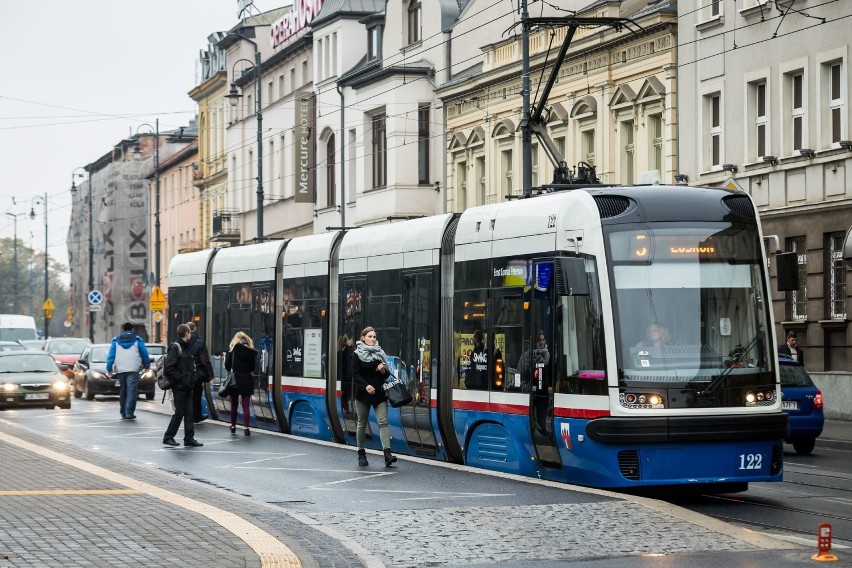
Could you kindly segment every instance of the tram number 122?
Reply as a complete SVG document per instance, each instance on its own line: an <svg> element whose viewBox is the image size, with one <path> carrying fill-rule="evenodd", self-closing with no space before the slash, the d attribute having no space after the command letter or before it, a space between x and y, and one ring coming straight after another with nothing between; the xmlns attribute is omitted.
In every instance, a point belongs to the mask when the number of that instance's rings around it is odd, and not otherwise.
<svg viewBox="0 0 852 568"><path fill-rule="evenodd" d="M760 470L762 466L762 454L740 454L739 457L740 462L739 467L740 470Z"/></svg>

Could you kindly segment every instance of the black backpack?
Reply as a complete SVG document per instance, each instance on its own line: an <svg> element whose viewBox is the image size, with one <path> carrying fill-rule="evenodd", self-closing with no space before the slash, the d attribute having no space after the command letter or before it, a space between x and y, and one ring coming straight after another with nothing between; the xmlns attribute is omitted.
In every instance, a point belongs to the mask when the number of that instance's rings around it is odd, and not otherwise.
<svg viewBox="0 0 852 568"><path fill-rule="evenodd" d="M171 381L164 373L166 353L157 360L155 367L156 378L158 387L163 391L170 390L172 387ZM175 342L172 344L177 346L179 356L182 356L182 349L179 343Z"/></svg>

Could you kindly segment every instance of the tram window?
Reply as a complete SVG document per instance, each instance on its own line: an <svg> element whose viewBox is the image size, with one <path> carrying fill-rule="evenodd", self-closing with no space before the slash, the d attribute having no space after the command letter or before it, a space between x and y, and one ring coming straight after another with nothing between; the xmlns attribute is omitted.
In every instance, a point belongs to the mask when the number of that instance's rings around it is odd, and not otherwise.
<svg viewBox="0 0 852 568"><path fill-rule="evenodd" d="M524 323L529 310L524 310L525 300L525 294L519 290L508 293L498 293L492 300L495 322L493 330L492 352L488 355L493 357L493 363L491 367L491 390L500 391L506 391L511 387L515 391L515 378L518 373L518 364L521 358L523 350L524 329L530 327Z"/></svg>
<svg viewBox="0 0 852 568"><path fill-rule="evenodd" d="M557 336L552 344L558 353L556 359L556 378L555 391L566 394L607 395L606 364L604 345L604 333L602 321L598 284L596 275L593 262L586 262L586 268L589 279L590 296L559 296L556 308L556 324Z"/></svg>
<svg viewBox="0 0 852 568"><path fill-rule="evenodd" d="M288 376L327 376L327 347L324 342L320 341L321 348L320 361L305 361L305 351L306 333L310 333L310 339L315 340L318 330L321 337L327 332L326 322L322 314L328 303L328 290L324 277L317 276L287 280L283 290L282 324L283 338L284 374Z"/></svg>
<svg viewBox="0 0 852 568"><path fill-rule="evenodd" d="M472 390L486 390L488 386L488 367L489 361L488 338L486 334L486 324L487 306L485 290L474 290L470 291L458 291L455 296L454 349L455 370L454 387Z"/></svg>

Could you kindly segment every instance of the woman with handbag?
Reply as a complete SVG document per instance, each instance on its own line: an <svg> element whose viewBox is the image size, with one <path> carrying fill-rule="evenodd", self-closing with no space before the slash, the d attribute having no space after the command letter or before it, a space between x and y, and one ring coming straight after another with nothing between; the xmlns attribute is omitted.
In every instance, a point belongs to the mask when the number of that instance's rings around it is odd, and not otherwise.
<svg viewBox="0 0 852 568"><path fill-rule="evenodd" d="M251 337L239 330L230 342L230 348L225 357L225 366L226 370L233 373L237 386L230 391L230 430L232 434L236 432L237 410L238 397L242 406L245 436L250 436L249 424L250 420L250 406L251 396L254 390L254 379L252 375L254 370L258 353L255 349Z"/></svg>
<svg viewBox="0 0 852 568"><path fill-rule="evenodd" d="M360 341L356 341L356 347L352 356L352 376L356 389L355 393L357 416L356 438L358 447L358 466L368 466L365 449L366 427L371 406L375 409L376 417L379 427L380 440L383 448L386 467L390 467L398 459L390 453L390 433L387 419L388 405L383 388L383 384L389 372L386 354L378 344L376 332L373 327L367 327L361 332Z"/></svg>

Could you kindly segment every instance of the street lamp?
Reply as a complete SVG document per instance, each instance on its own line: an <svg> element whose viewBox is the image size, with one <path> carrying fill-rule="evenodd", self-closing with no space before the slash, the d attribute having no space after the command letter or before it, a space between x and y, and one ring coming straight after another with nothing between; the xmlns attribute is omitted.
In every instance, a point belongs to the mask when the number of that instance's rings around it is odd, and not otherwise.
<svg viewBox="0 0 852 568"><path fill-rule="evenodd" d="M14 233L13 234L14 239L13 244L13 269L14 279L13 283L14 305L14 313L19 313L19 300L18 296L19 291L18 284L19 278L18 274L17 251L17 217L23 214L17 214L6 212L5 215L13 218Z"/></svg>
<svg viewBox="0 0 852 568"><path fill-rule="evenodd" d="M241 35L239 36L255 46L255 62L253 66L256 82L256 105L257 145L257 231L256 242L263 242L263 213L264 195L262 177L263 173L262 162L262 123L261 100L261 55L256 43L248 38ZM236 107L242 96L236 89L236 82L232 80L230 92L226 96L232 106ZM232 78L234 74L234 68L236 64L244 61L251 65L251 61L244 59L235 60L232 70Z"/></svg>
<svg viewBox="0 0 852 568"><path fill-rule="evenodd" d="M30 217L33 221L36 216L34 209L35 203L38 199L42 201L44 208L45 239L44 260L44 296L45 300L43 305L44 315L44 339L49 338L49 324L50 318L48 317L49 293L48 264L48 216L47 193L42 196L38 196L34 198L31 206Z"/></svg>
<svg viewBox="0 0 852 568"><path fill-rule="evenodd" d="M156 118L154 130L155 141L154 152L155 188L155 232L154 236L155 242L155 248L154 273L156 286L159 287L160 283L160 265L161 261L160 234L160 180L159 157L159 122ZM160 343L161 337L160 323L156 321L154 326L155 336L155 341ZM138 142L133 152L139 154ZM150 126L148 123L139 126Z"/></svg>
<svg viewBox="0 0 852 568"><path fill-rule="evenodd" d="M87 207L88 205L88 219L89 239L88 262L88 287L83 304L84 307L88 299L88 294L93 288L93 249L91 199L92 194L91 179L91 173L89 173ZM76 170L88 171L83 167L77 167L72 171L71 178L72 179L71 190L72 196L76 195L77 189L75 182L75 178L84 178L85 174ZM88 311L89 331L88 338L94 343L93 324L94 312Z"/></svg>

